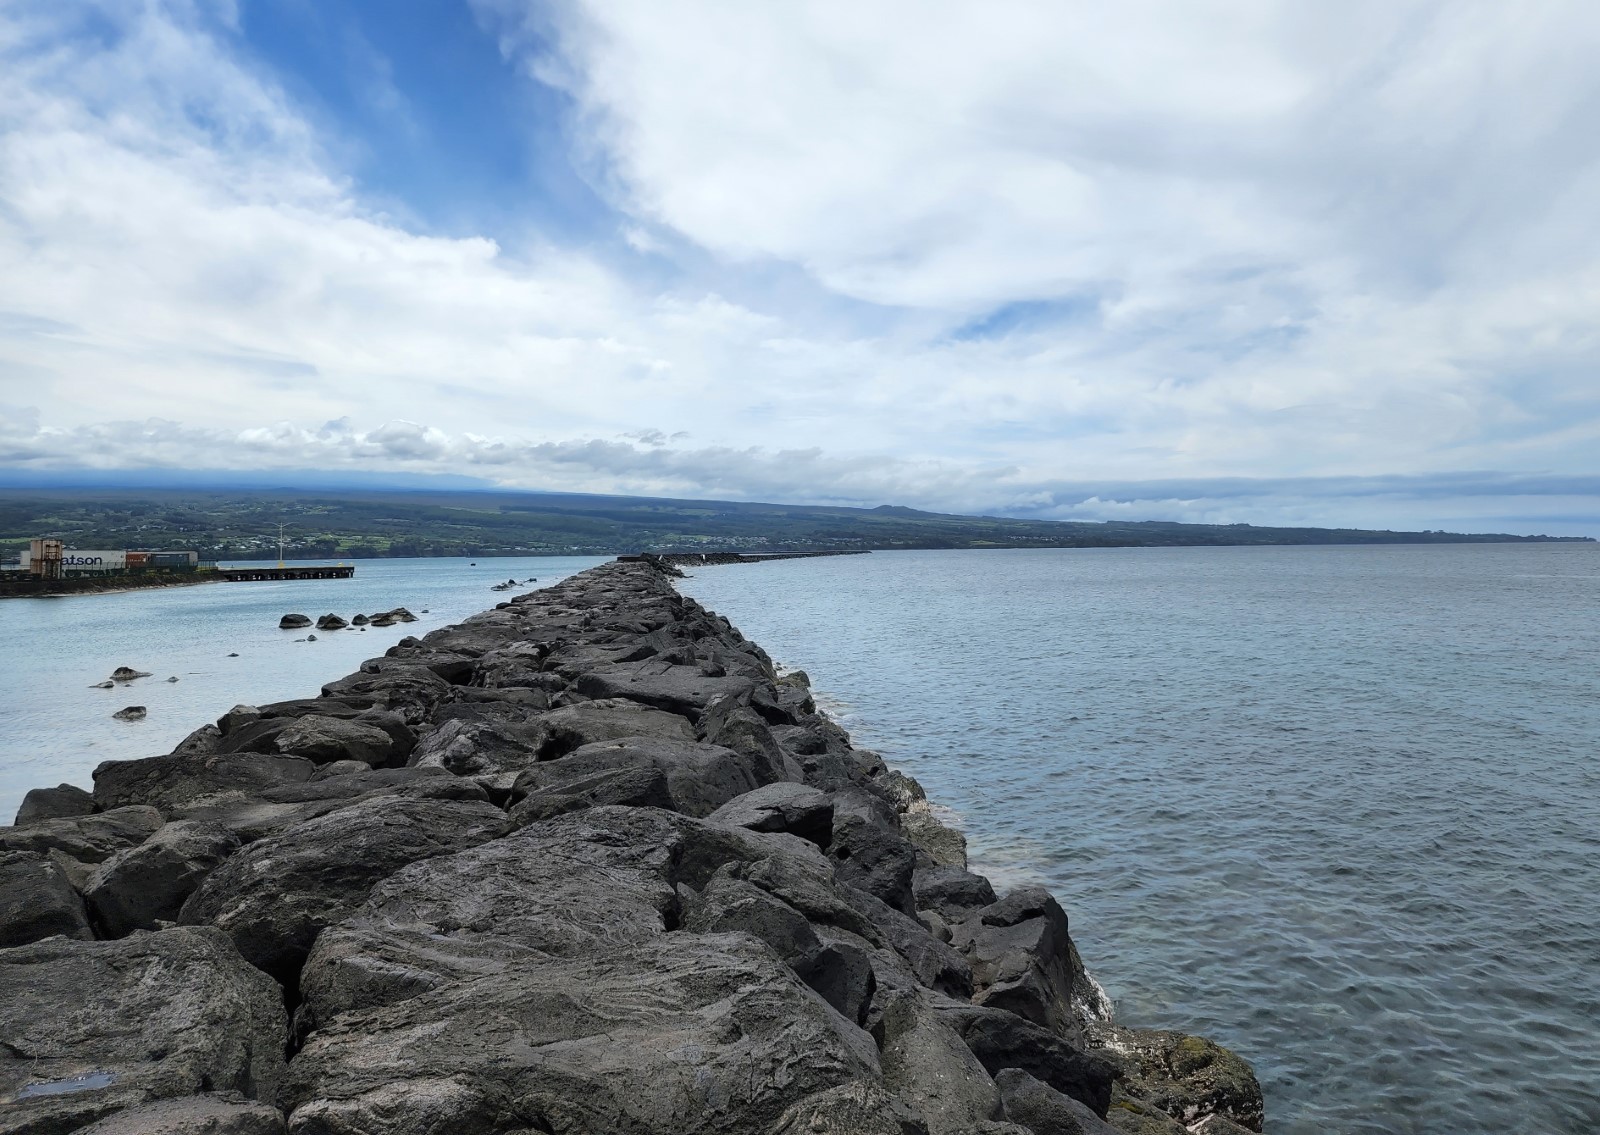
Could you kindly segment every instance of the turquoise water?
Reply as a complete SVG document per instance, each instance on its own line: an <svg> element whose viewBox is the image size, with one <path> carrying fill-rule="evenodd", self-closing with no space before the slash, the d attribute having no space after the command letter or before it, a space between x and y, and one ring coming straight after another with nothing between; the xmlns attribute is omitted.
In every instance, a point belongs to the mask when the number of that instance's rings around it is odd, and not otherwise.
<svg viewBox="0 0 1600 1135"><path fill-rule="evenodd" d="M805 669L860 745L878 748L963 819L979 870L1006 881L1040 880L1064 901L1080 948L1129 1024L1198 1030L1242 1052L1261 1075L1274 1135L1600 1132L1600 549L1592 545L1373 547L894 553L698 570L683 589L732 619L783 663Z"/></svg>
<svg viewBox="0 0 1600 1135"><path fill-rule="evenodd" d="M185 735L236 705L315 696L322 684L346 674L404 637L458 621L506 598L489 587L513 577L547 584L604 560L594 557L508 559L436 559L360 561L354 579L255 583L227 583L65 598L0 600L0 641L5 644L4 682L0 684L0 823L8 823L27 789L66 781L90 788L92 769L103 760L136 758L169 752ZM398 607L410 608L420 621L387 628L318 632L316 642L304 641L309 631L278 631L282 613L356 615ZM124 665L153 675L111 690L88 688ZM144 721L118 722L110 714L135 703L148 707Z"/></svg>

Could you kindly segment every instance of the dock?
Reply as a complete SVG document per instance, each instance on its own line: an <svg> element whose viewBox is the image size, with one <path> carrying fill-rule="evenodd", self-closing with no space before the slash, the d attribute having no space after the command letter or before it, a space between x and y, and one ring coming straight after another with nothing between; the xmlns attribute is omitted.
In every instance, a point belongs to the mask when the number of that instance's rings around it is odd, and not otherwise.
<svg viewBox="0 0 1600 1135"><path fill-rule="evenodd" d="M355 565L329 566L257 567L228 568L218 566L216 573L223 581L236 582L324 579L340 579L354 577Z"/></svg>

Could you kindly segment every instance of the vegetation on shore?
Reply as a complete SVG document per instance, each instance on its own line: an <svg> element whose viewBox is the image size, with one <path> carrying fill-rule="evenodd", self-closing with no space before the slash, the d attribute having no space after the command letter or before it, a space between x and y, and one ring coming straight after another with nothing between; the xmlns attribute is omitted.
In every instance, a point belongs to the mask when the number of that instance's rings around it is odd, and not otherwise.
<svg viewBox="0 0 1600 1135"><path fill-rule="evenodd" d="M206 560L277 558L279 522L285 524L286 554L294 558L616 554L650 551L804 551L828 549L909 549L1499 542L1556 539L1506 535L1192 524L1156 521L1073 522L950 515L889 506L871 509L573 494L411 491L208 491L165 489L18 489L0 491L0 552L12 557L33 536L57 535L76 548L196 548Z"/></svg>

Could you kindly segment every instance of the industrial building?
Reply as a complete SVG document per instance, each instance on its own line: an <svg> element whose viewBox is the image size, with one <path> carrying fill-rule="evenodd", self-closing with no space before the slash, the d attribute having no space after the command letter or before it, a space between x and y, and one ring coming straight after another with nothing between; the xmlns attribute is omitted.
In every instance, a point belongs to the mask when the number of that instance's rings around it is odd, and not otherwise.
<svg viewBox="0 0 1600 1135"><path fill-rule="evenodd" d="M58 579L76 577L130 575L152 573L194 572L200 565L199 552L192 550L168 551L144 550L96 550L68 549L60 539L42 538L32 540L28 549L20 554L15 571L33 579Z"/></svg>

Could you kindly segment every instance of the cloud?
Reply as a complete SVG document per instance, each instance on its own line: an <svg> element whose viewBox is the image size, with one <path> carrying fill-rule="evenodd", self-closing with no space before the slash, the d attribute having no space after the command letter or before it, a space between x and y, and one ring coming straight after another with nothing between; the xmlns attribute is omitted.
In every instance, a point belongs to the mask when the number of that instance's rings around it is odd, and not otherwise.
<svg viewBox="0 0 1600 1135"><path fill-rule="evenodd" d="M1581 479L1600 449L1600 217L1592 208L1600 166L1589 64L1600 36L1600 11L1574 1L1517 13L1491 2L1358 1L1329 10L1273 0L1230 2L759 5L478 2L514 64L571 95L578 155L614 210L611 244L515 226L498 232L426 232L364 194L294 98L241 44L241 23L207 0L66 5L23 1L0 11L0 400L38 408L0 436L6 464L242 468L254 465L462 472L533 487L900 503L1080 516L1152 513L1361 522L1350 508L1446 510L1430 489L1465 469ZM397 68L379 102L418 106ZM1358 487L1384 475L1411 478L1395 496Z"/></svg>

